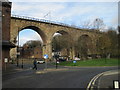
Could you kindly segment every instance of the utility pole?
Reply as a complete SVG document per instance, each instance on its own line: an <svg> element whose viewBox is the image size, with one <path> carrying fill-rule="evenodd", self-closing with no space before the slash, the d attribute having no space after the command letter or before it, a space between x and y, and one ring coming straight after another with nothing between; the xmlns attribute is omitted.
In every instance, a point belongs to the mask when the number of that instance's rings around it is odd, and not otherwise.
<svg viewBox="0 0 120 90"><path fill-rule="evenodd" d="M17 52L17 68L19 65L19 53L20 55L19 50L19 27L18 30L18 41Z"/></svg>
<svg viewBox="0 0 120 90"><path fill-rule="evenodd" d="M23 54L22 53L24 52L24 48L23 47L21 51L22 51L21 55L22 54L21 56L23 57ZM23 58L20 59L22 59L22 63L21 68L23 68Z"/></svg>

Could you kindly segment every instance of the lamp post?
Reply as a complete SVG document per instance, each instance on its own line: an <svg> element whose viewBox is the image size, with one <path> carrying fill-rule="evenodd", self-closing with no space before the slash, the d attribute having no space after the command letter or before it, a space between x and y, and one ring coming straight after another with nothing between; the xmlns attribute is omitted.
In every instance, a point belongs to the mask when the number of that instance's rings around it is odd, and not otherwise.
<svg viewBox="0 0 120 90"><path fill-rule="evenodd" d="M19 54L20 56L19 47L19 27L18 30L18 40L17 53L17 68L19 65Z"/></svg>
<svg viewBox="0 0 120 90"><path fill-rule="evenodd" d="M55 54L56 64L56 70L58 67L58 63L59 55L57 54Z"/></svg>
<svg viewBox="0 0 120 90"><path fill-rule="evenodd" d="M22 63L21 68L23 68L23 60L22 58Z"/></svg>
<svg viewBox="0 0 120 90"><path fill-rule="evenodd" d="M21 56L24 57L22 56L23 54L22 53L24 52L24 48L22 48ZM23 57L22 59L22 63L21 68L23 68Z"/></svg>
<svg viewBox="0 0 120 90"><path fill-rule="evenodd" d="M20 53L19 52L19 48L17 46L17 68L19 65L19 57Z"/></svg>

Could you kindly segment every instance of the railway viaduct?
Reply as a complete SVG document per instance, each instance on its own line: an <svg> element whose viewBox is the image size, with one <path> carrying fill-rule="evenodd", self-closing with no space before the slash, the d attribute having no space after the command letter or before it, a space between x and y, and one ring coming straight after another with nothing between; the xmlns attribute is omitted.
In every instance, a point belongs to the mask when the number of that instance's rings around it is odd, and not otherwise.
<svg viewBox="0 0 120 90"><path fill-rule="evenodd" d="M91 39L91 43L93 44L91 44L95 49L96 45L96 41L98 38L100 34L101 33L94 31L96 30L88 30L82 29L59 23L43 20L32 18L26 17L12 16L11 18L10 33L10 41L14 43L13 41L17 38L19 32L25 29L32 29L38 33L41 37L43 41L44 46L43 49L43 55L46 54L48 54L50 59L52 56L52 48L51 44L53 37L53 36L56 32L61 34L64 35L68 35L68 36L72 41L73 43L78 41L79 37L84 36L86 36L90 38ZM70 53L70 56L72 59L75 55L75 50L73 46L72 49ZM95 54L95 51L94 52Z"/></svg>

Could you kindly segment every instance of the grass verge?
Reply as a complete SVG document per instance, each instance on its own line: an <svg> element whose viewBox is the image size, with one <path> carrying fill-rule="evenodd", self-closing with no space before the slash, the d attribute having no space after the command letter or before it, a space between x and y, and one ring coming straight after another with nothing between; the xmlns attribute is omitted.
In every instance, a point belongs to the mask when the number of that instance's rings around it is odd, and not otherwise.
<svg viewBox="0 0 120 90"><path fill-rule="evenodd" d="M59 65L66 66L118 66L118 62L119 64L118 59L93 59L91 60L86 60L82 61L82 60L80 61L76 61L76 63L73 63L73 61L70 61L60 62Z"/></svg>

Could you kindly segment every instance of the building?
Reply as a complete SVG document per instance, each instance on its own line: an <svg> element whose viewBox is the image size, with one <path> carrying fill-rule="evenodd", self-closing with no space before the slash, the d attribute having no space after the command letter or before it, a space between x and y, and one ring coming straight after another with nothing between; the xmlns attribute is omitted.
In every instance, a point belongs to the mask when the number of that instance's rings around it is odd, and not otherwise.
<svg viewBox="0 0 120 90"><path fill-rule="evenodd" d="M42 47L38 46L33 48L31 48L27 46L24 46L20 48L20 58L28 58L26 59L31 58L43 58L43 56Z"/></svg>
<svg viewBox="0 0 120 90"><path fill-rule="evenodd" d="M1 13L1 22L2 26L1 24L2 32L1 31L2 36L1 34L2 38L1 36L2 42L2 65L4 71L5 63L9 63L10 58L9 51L10 53L10 48L14 48L16 46L10 42L10 27L11 13L11 4L13 3L9 2L1 2L1 7L0 5L1 9L0 11Z"/></svg>

